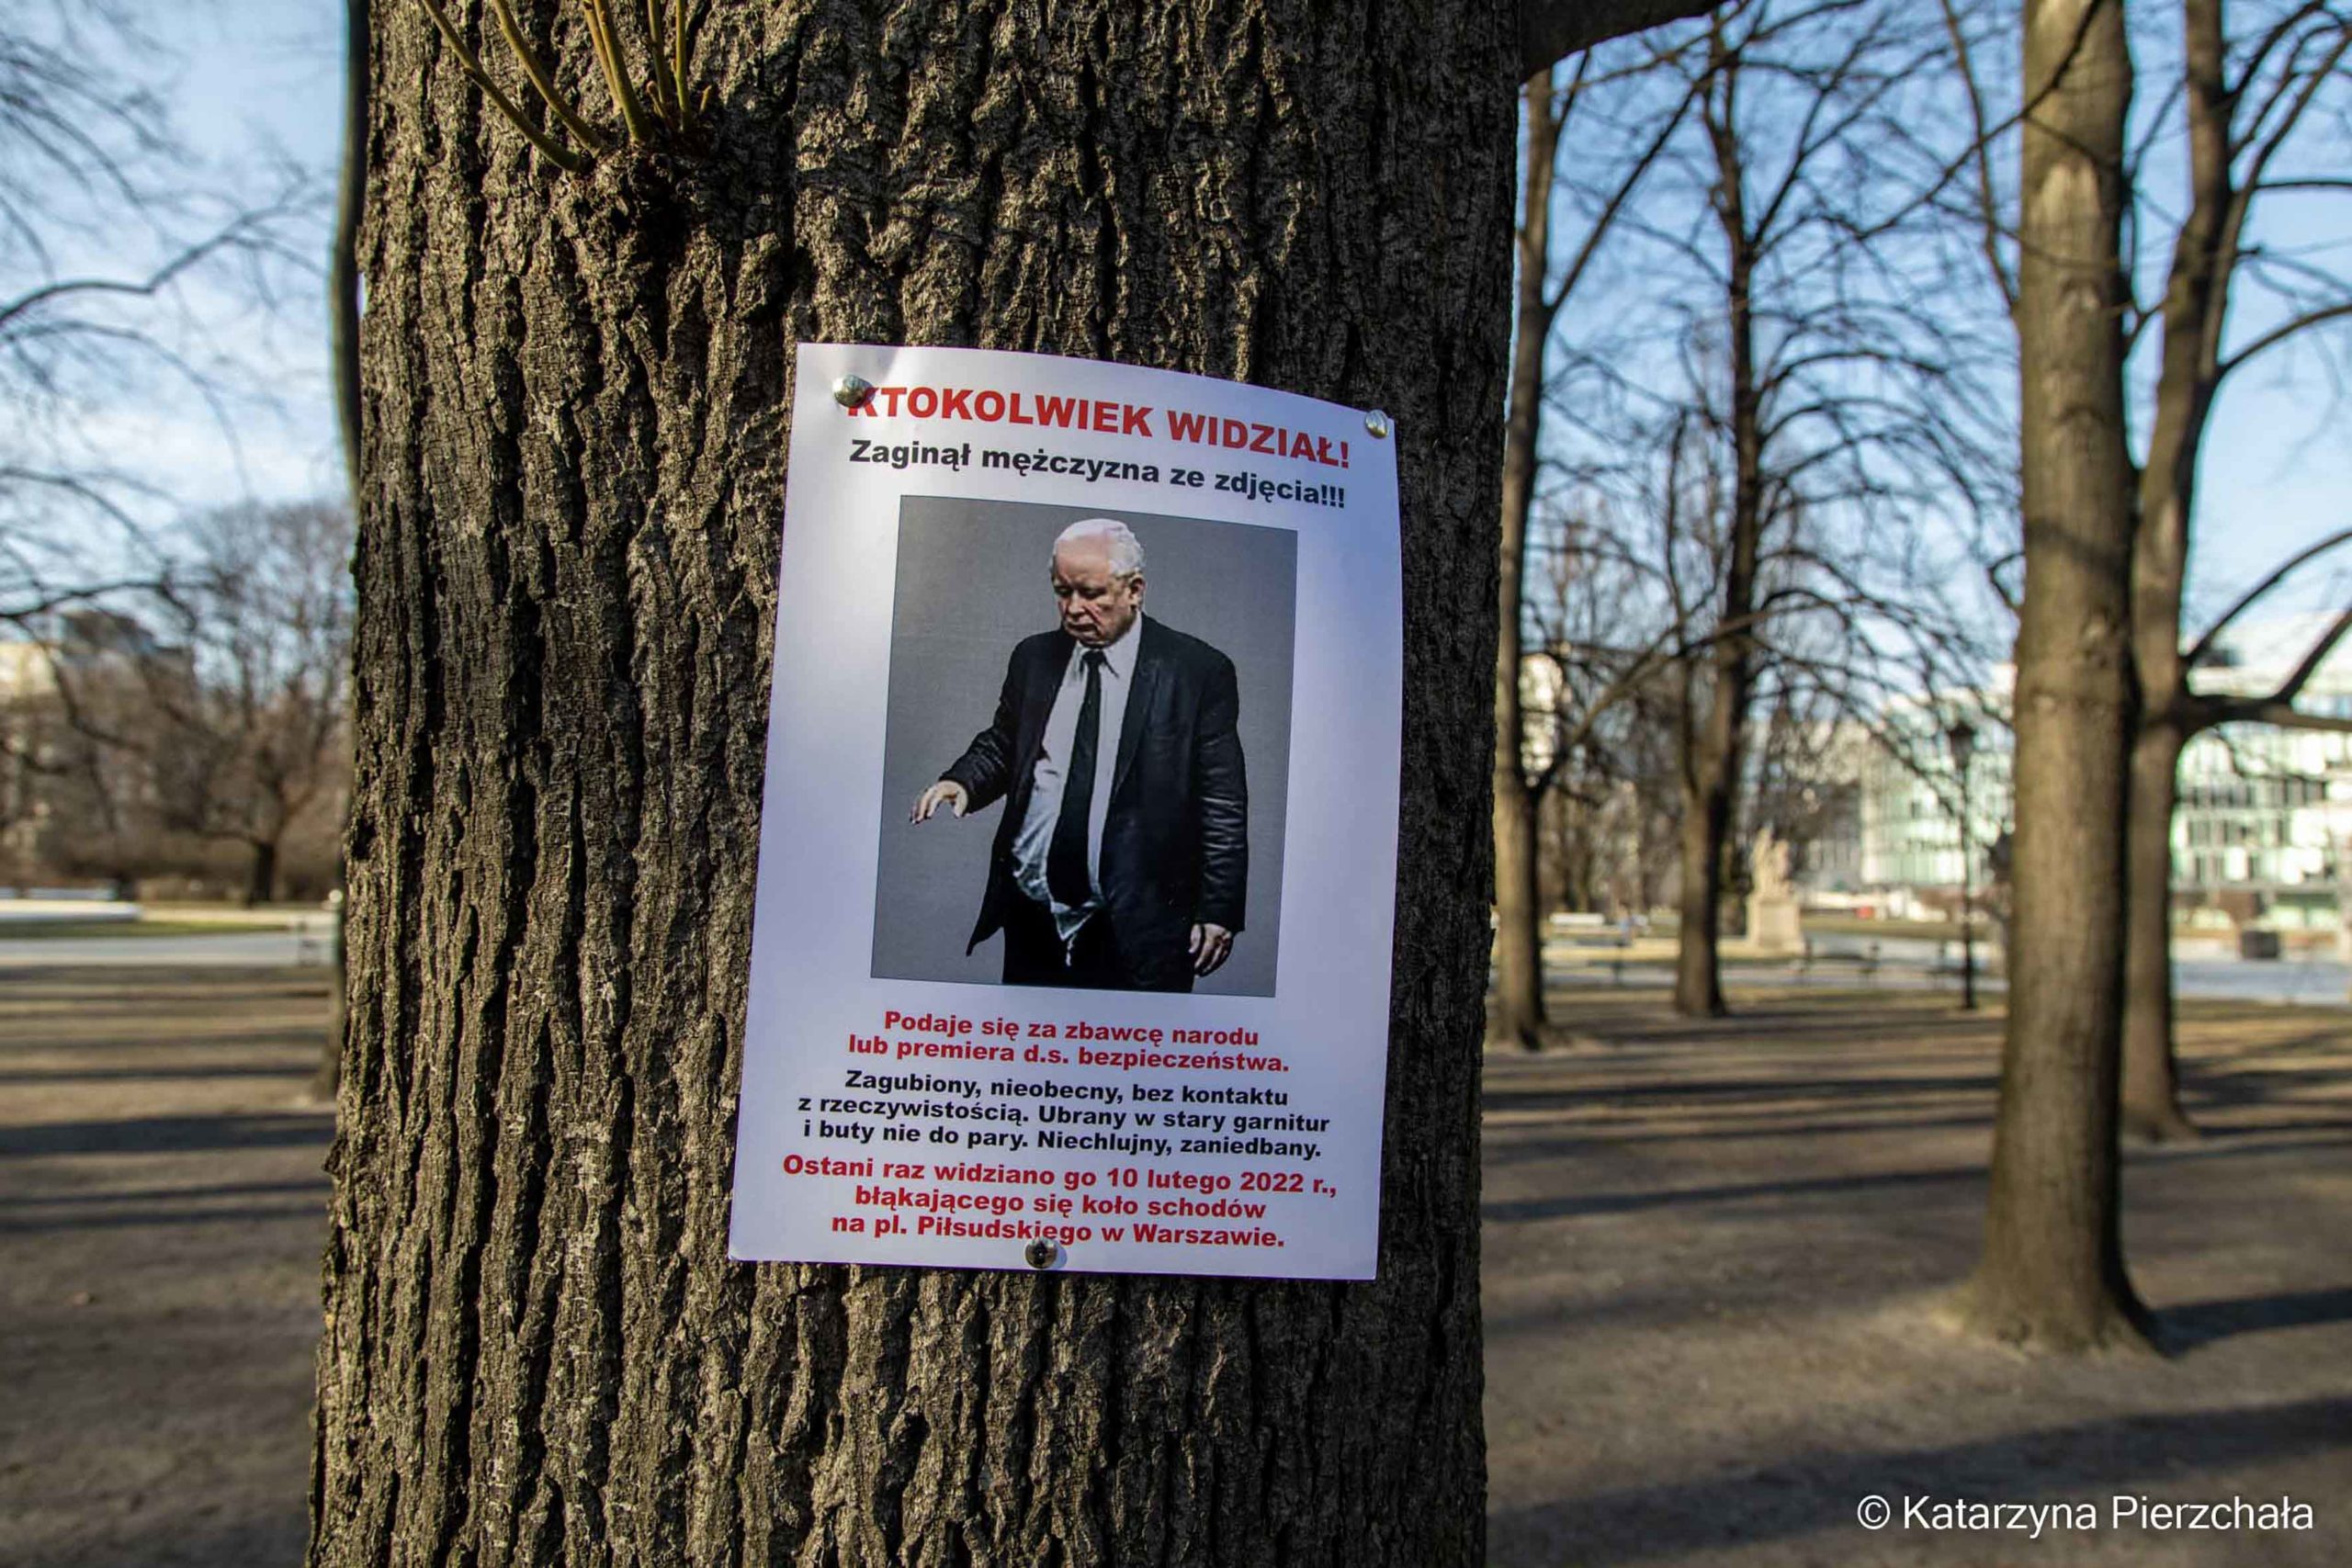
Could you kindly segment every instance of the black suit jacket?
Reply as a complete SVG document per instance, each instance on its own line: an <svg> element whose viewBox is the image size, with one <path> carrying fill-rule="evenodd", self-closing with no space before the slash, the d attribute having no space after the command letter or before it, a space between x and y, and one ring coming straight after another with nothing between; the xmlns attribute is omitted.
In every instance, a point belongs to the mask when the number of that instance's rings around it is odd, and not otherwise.
<svg viewBox="0 0 2352 1568"><path fill-rule="evenodd" d="M1173 978L1189 967L1189 928L1197 921L1242 930L1247 874L1247 793L1244 761L1237 732L1238 686L1233 662L1214 647L1146 616L1141 625L1097 863L1100 890L1124 967L1139 986ZM971 811L1005 798L980 913L967 951L1002 928L1012 900L1021 899L1012 848L1029 805L1035 763L1055 697L1078 644L1058 628L1022 640L1012 655L993 721L942 776L964 786Z"/></svg>

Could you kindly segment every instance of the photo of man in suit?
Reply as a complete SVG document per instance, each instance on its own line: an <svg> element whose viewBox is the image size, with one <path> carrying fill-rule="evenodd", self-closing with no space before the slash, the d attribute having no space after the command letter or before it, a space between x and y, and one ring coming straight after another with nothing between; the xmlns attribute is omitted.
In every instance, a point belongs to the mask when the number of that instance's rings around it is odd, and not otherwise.
<svg viewBox="0 0 2352 1568"><path fill-rule="evenodd" d="M978 917L966 951L1002 930L1005 984L1182 992L1225 963L1242 927L1248 867L1248 801L1234 663L1216 648L1146 616L1143 547L1124 522L1097 516L1068 526L1052 546L1049 580L1059 608L1057 628L1025 638L1013 649L992 722L914 803L910 819L922 824L944 808L958 818L1004 799Z"/></svg>

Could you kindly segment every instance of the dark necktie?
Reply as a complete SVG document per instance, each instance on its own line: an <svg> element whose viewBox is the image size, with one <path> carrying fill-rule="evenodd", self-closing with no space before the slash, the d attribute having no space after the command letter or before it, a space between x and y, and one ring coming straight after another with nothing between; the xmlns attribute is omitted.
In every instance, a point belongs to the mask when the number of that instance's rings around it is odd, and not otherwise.
<svg viewBox="0 0 2352 1568"><path fill-rule="evenodd" d="M1099 742L1101 713L1101 671L1106 659L1102 651L1091 649L1084 653L1085 685L1065 780L1060 808L1049 846L1046 866L1048 889L1057 902L1072 908L1083 907L1093 900L1088 852L1089 826Z"/></svg>

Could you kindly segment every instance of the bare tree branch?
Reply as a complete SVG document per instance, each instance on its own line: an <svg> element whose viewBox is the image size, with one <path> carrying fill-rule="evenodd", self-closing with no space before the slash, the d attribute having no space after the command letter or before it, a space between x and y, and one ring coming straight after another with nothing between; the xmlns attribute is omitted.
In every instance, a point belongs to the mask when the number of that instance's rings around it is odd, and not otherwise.
<svg viewBox="0 0 2352 1568"><path fill-rule="evenodd" d="M2238 616L2308 562L2352 540L2352 528L2337 532L2312 544L2283 562L2237 598L2203 633L2187 655L2184 664L2192 670L2211 653L2219 637Z"/></svg>
<svg viewBox="0 0 2352 1568"><path fill-rule="evenodd" d="M2319 715L2297 710L2290 705L2265 699L2236 700L2200 698L2190 728L2193 733L2224 724L2255 723L2292 729L2352 734L2352 716Z"/></svg>
<svg viewBox="0 0 2352 1568"><path fill-rule="evenodd" d="M2214 373L2215 380L2225 378L2253 358L2312 327L2352 315L2352 299L2346 299L2328 306L2306 311L2267 332L2220 362Z"/></svg>
<svg viewBox="0 0 2352 1568"><path fill-rule="evenodd" d="M1566 56L1615 38L1701 15L1711 8L1715 0L1522 0L1521 10L1521 66L1522 77L1532 77L1546 71Z"/></svg>
<svg viewBox="0 0 2352 1568"><path fill-rule="evenodd" d="M1998 219L1991 155L1996 131L1991 127L1970 43L1952 0L1939 1L1970 113L1972 136L1966 154L1974 165L1980 247L1987 271L2008 312L2014 314L2016 304L2016 281L1999 249L2003 230Z"/></svg>
<svg viewBox="0 0 2352 1568"><path fill-rule="evenodd" d="M2315 641L2303 659L2271 694L2272 704L2290 705L2352 626L2352 609L2347 609L2339 615L2324 635Z"/></svg>

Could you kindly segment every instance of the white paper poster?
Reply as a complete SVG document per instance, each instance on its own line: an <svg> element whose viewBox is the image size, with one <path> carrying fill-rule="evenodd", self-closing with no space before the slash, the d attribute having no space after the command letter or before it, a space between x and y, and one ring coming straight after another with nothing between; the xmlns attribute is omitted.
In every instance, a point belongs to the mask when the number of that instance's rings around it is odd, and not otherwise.
<svg viewBox="0 0 2352 1568"><path fill-rule="evenodd" d="M734 1258L1345 1280L1374 1275L1394 898L1402 681L1401 571L1394 443L1383 416L1250 386L1089 361L974 350L801 344L795 393L730 1247Z"/></svg>

